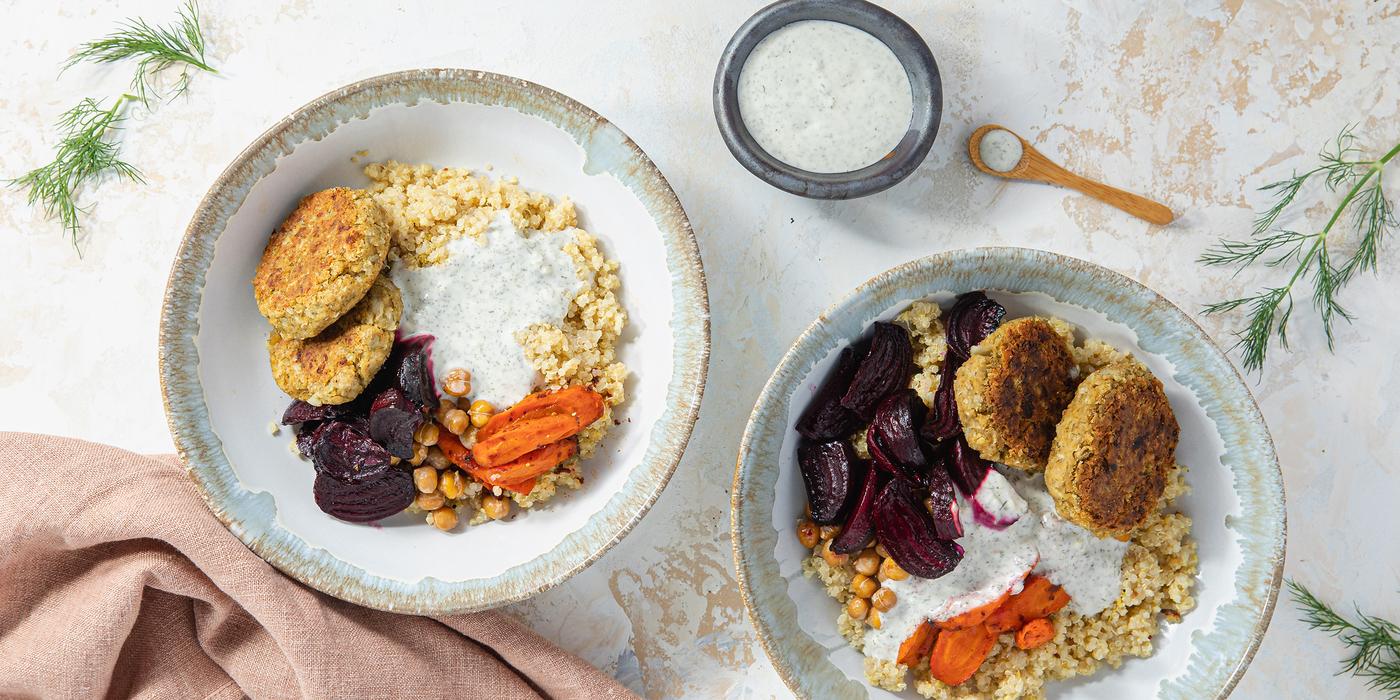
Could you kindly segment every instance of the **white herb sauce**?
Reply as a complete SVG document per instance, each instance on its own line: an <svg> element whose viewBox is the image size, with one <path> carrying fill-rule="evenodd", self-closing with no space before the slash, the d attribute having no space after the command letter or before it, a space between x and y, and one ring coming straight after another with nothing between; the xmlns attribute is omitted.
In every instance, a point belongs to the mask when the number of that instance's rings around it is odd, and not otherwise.
<svg viewBox="0 0 1400 700"><path fill-rule="evenodd" d="M938 579L924 579L913 576L901 581L884 582L899 598L893 609L881 615L882 628L866 628L864 654L882 659L895 660L900 645L924 619L945 620L994 601L1007 591L1020 593L1026 573L1031 570L1063 588L1071 597L1069 609L1082 615L1092 615L1104 609L1120 596L1121 566L1128 544L1114 539L1099 540L1092 533L1059 517L1041 474L1027 475L1016 470L1002 467L989 473L978 493L979 500L995 500L1000 520L1014 516L1010 509L1020 510L1017 521L1001 531L977 524L965 498L959 493L960 512L965 535L957 540L966 555L954 571ZM982 492L990 489L995 499L981 499Z"/></svg>
<svg viewBox="0 0 1400 700"><path fill-rule="evenodd" d="M913 113L912 92L907 74L893 51L869 33L839 22L810 20L791 23L766 36L754 48L744 63L737 86L741 119L760 147L779 160L812 173L835 173L853 171L875 163L893 151L908 130Z"/></svg>
<svg viewBox="0 0 1400 700"><path fill-rule="evenodd" d="M574 229L551 232L516 229L506 212L499 212L486 229L484 247L471 236L462 236L446 244L449 254L443 263L410 270L395 260L388 275L402 293L404 309L399 329L404 337L428 332L435 336L431 354L434 372L440 379L449 369L464 368L471 372L472 398L486 400L498 407L509 407L539 386L543 380L513 336L533 324L560 325L569 312L572 301L590 280L581 277L574 261L562 248L575 241Z"/></svg>
<svg viewBox="0 0 1400 700"><path fill-rule="evenodd" d="M1012 170L1020 163L1023 153L1023 146L1019 138L1014 134L1008 131L1000 129L994 129L985 133L980 140L978 146L979 154L982 161L988 168L998 172L1007 172Z"/></svg>

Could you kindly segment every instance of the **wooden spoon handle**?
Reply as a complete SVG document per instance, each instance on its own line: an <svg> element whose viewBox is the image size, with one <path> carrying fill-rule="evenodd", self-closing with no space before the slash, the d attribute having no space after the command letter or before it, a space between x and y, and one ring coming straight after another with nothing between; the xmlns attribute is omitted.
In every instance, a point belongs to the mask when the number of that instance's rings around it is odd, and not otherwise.
<svg viewBox="0 0 1400 700"><path fill-rule="evenodd" d="M1056 175L1054 182L1069 187L1153 224L1164 225L1171 223L1174 219L1174 215L1169 208L1159 203L1131 193L1084 178L1061 168Z"/></svg>

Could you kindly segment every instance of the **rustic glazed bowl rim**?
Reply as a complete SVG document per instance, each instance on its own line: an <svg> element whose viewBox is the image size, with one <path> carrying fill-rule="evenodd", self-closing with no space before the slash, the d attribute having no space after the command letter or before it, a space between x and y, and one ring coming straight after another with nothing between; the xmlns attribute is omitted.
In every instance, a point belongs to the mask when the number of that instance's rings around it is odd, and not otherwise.
<svg viewBox="0 0 1400 700"><path fill-rule="evenodd" d="M894 13L864 0L780 0L759 10L738 29L723 51L716 72L713 91L713 107L720 134L727 148L743 167L772 186L792 194L817 199L852 199L877 193L894 186L914 172L926 158L939 131L943 103L941 75L931 50L915 29ZM815 173L787 164L763 150L748 130L739 111L737 84L746 60L754 47L768 35L789 24L806 20L827 20L846 24L867 32L886 45L900 61L910 81L914 101L909 130L889 156L857 170L840 173Z"/></svg>
<svg viewBox="0 0 1400 700"><path fill-rule="evenodd" d="M1122 304L1135 296L1168 318L1170 331L1161 337L1130 325L1147 352L1160 352L1152 346L1173 337L1187 337L1221 379L1242 418L1237 422L1252 432L1227 443L1221 462L1234 473L1236 491L1241 491L1241 478L1259 477L1258 490L1241 492L1241 512L1263 520L1274 519L1252 543L1249 522L1238 531L1243 555L1233 581L1236 599L1217 608L1215 627L1206 637L1225 636L1211 640L1191 639L1193 648L1181 678L1194 683L1192 697L1210 697L1221 700L1230 695L1257 652L1273 614L1282 581L1286 547L1286 509L1282 475L1273 442L1256 402L1236 369L1193 319L1145 285L1094 263L1042 250L1010 247L985 247L950 251L915 260L882 273L848 293L817 318L784 355L761 392L740 443L731 498L732 540L739 585L747 614L772 665L789 689L800 698L818 698L792 661L794 640L774 630L780 619L770 607L792 604L772 550L777 538L772 526L772 488L756 481L755 472L760 469L755 444L771 438L781 445L794 385L807 375L812 363L834 348L840 337L828 338L837 318L858 314L860 322L869 321L900 298L916 299L932 292L899 294L908 275L941 279L976 276L995 266L1017 268L1018 273L999 279L997 284L967 286L1018 292L1042 292L1064 302L1045 289L1048 285L1024 274L1030 268L1061 271L1079 282L1095 282L1119 289L1120 297L1104 305ZM1208 402L1200 387L1182 381L1178 367L1177 380L1197 392L1210 419L1220 427L1222 406ZM1245 438L1256 440L1265 457L1251 465L1240 465ZM1237 602L1247 590L1266 591L1261 606L1255 610ZM1228 608L1245 619L1244 629L1221 629ZM796 659L805 663L823 648L808 638L807 654ZM1209 645L1217 658L1201 657ZM884 300L868 308L861 307L870 299ZM831 347L812 348L827 339ZM777 472L776 462L761 467ZM947 291L967 291L943 284ZM1253 503L1245 495L1258 496Z"/></svg>
<svg viewBox="0 0 1400 700"><path fill-rule="evenodd" d="M639 147L617 127L591 109L558 92L524 80L493 73L462 69L418 69L375 76L328 92L276 123L241 152L213 183L193 215L172 266L162 307L158 344L162 397L173 439L192 481L218 519L255 553L286 574L330 595L371 608L419 614L463 613L497 607L544 591L592 564L631 531L657 499L677 467L697 419L704 388L710 345L708 294L699 249L685 213L663 175ZM660 230L672 283L672 372L663 413L652 428L642 462L631 468L627 481L588 522L545 554L493 578L451 582L429 577L410 583L377 576L308 543L279 525L271 498L255 501L239 482L212 427L199 374L197 338L204 282L214 258L215 243L258 180L275 170L278 158L292 154L296 147L387 105L416 105L421 100L501 105L541 118L568 132L586 154L585 172L609 172L633 190Z"/></svg>

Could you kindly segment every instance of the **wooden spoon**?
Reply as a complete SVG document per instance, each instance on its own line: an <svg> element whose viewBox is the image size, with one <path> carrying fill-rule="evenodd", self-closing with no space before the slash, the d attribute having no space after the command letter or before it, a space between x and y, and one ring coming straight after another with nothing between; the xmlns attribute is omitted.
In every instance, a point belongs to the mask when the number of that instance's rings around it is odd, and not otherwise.
<svg viewBox="0 0 1400 700"><path fill-rule="evenodd" d="M1017 134L1023 149L1022 158L1015 167L1005 172L999 172L986 166L980 155L980 141L988 131L999 129L1014 133L998 125L988 124L975 130L969 140L969 153L974 164L983 171L992 175L1014 179L1035 180L1068 187L1154 224L1165 225L1174 221L1174 215L1168 207L1140 196L1086 179L1068 171L1048 159Z"/></svg>

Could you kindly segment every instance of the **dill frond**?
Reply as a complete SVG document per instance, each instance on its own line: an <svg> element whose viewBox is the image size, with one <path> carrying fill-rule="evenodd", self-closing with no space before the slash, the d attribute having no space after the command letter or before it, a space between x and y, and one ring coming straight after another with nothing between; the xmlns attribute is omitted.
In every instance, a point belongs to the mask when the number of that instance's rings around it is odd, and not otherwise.
<svg viewBox="0 0 1400 700"><path fill-rule="evenodd" d="M1320 167L1261 187L1261 191L1276 195L1272 206L1256 217L1251 237L1247 240L1221 239L1197 259L1207 266L1236 266L1235 274L1261 260L1266 266L1297 265L1286 285L1265 289L1257 294L1204 306L1204 314L1224 313L1243 308L1248 312L1247 328L1234 334L1239 340L1231 349L1240 349L1245 371L1261 371L1271 337L1276 337L1281 347L1287 350L1287 324L1293 309L1292 290L1304 277L1313 284L1312 302L1321 319L1329 350L1335 349L1334 322L1354 319L1338 300L1343 288L1363 270L1376 271L1378 258L1388 233L1398 225L1392 202L1385 196L1381 176L1386 165L1400 153L1399 144L1378 160L1363 160L1351 124L1319 152ZM1321 173L1328 191L1348 190L1322 230L1306 233L1288 230L1273 230L1274 225L1292 203L1310 177ZM1328 235L1347 211L1351 212L1348 222L1358 236L1356 252L1337 262L1328 246Z"/></svg>
<svg viewBox="0 0 1400 700"><path fill-rule="evenodd" d="M140 18L123 22L117 31L99 40L82 44L77 52L64 63L63 71L83 61L107 63L128 59L138 59L137 70L131 84L131 92L142 102L147 104L160 94L155 82L158 74L171 66L181 65L182 69L171 93L171 98L185 92L188 88L190 67L217 73L207 62L205 55L205 43L199 23L197 5L191 0L179 10L177 22L171 26L151 26Z"/></svg>
<svg viewBox="0 0 1400 700"><path fill-rule="evenodd" d="M10 186L29 187L28 204L40 206L47 218L57 217L65 230L69 233L76 249L79 230L79 214L86 211L75 203L85 183L96 180L103 172L111 170L119 177L144 182L139 170L120 159L118 144L106 139L110 131L119 128L124 119L122 108L132 97L124 94L109 108L104 108L100 102L87 98L63 114L58 124L62 137L56 148L54 161L23 176L9 181Z"/></svg>
<svg viewBox="0 0 1400 700"><path fill-rule="evenodd" d="M1338 674L1349 673L1366 680L1370 688L1388 694L1391 700L1400 700L1400 626L1381 618L1363 614L1358 607L1354 610L1359 623L1352 623L1321 601L1303 586L1291 580L1286 580L1294 602L1303 610L1302 621L1314 629L1321 630L1343 642L1351 651L1351 655L1342 661L1343 668Z"/></svg>
<svg viewBox="0 0 1400 700"><path fill-rule="evenodd" d="M120 159L118 142L111 137L124 126L126 106L135 101L147 106L160 94L156 84L157 74L178 64L184 68L170 96L182 94L187 89L190 67L217 73L205 60L205 45L194 0L189 0L173 26L152 27L140 19L123 23L116 32L100 40L83 44L65 63L60 73L81 62L109 63L129 58L138 60L136 76L132 79L132 93L120 95L109 109L102 106L105 101L87 98L63 114L58 123L60 134L53 161L20 177L4 181L11 187L28 188L28 203L41 208L47 218L57 218L79 252L80 215L86 211L76 203L84 188L97 182L109 170L119 177L145 182L136 167Z"/></svg>

